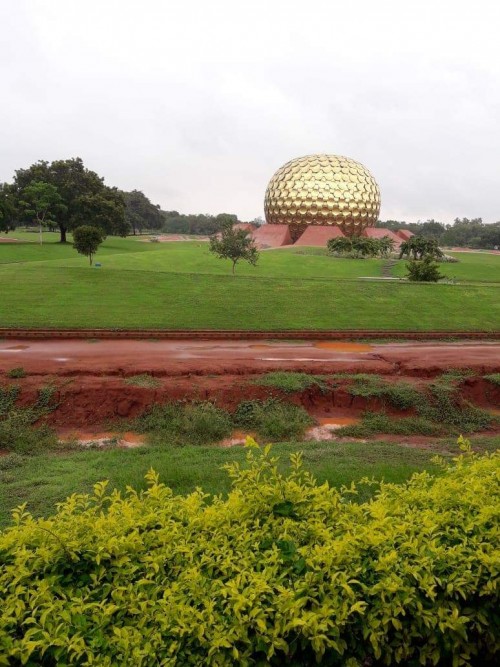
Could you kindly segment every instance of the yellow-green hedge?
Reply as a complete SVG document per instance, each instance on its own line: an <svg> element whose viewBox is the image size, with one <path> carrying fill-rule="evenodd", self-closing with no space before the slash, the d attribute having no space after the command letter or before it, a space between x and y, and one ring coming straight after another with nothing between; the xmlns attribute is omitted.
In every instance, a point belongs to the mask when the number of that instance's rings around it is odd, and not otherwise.
<svg viewBox="0 0 500 667"><path fill-rule="evenodd" d="M66 500L51 519L34 520L21 509L15 515L15 525L0 534L0 665L59 665L309 665L318 662L327 665L493 665L499 649L498 573L499 455L460 457L437 478L422 472L403 485L382 484L370 502L356 503L355 488L338 490L317 484L301 467L300 455L292 457L290 473L281 477L269 449L250 448L246 467L227 466L235 485L228 498L209 502L201 490L187 496L176 496L150 472L147 492L107 493L105 483L96 484L94 496L74 495Z"/></svg>

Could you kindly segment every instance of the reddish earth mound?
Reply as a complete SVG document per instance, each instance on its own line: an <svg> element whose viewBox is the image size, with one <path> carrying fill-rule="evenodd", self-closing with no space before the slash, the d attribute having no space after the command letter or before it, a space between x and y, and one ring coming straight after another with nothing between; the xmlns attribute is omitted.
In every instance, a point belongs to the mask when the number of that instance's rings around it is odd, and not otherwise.
<svg viewBox="0 0 500 667"><path fill-rule="evenodd" d="M321 226L309 225L295 243L296 246L315 246L326 247L328 241L334 238L343 237L344 235L340 228L337 226Z"/></svg>
<svg viewBox="0 0 500 667"><path fill-rule="evenodd" d="M256 245L259 249L273 248L292 244L292 240L288 226L289 225L275 224L265 224L256 229L252 234L254 240Z"/></svg>

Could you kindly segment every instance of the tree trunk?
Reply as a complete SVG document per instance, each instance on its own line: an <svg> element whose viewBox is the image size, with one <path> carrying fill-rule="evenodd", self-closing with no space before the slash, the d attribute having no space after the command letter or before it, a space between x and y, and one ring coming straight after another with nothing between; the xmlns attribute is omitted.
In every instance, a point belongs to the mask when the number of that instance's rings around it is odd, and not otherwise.
<svg viewBox="0 0 500 667"><path fill-rule="evenodd" d="M67 242L66 235L66 227L59 225L60 233L60 243L65 243Z"/></svg>

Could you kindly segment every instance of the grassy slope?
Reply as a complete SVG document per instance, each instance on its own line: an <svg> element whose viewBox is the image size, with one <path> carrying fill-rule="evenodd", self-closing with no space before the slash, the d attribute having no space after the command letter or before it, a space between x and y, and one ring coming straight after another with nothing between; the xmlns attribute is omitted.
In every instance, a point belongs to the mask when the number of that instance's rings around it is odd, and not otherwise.
<svg viewBox="0 0 500 667"><path fill-rule="evenodd" d="M144 271L111 271L12 264L0 268L0 283L10 286L1 296L0 326L39 327L179 328L258 329L292 329L311 328L326 329L481 330L497 330L500 322L500 302L498 289L493 286L436 285L314 280L260 279L214 275L159 273Z"/></svg>
<svg viewBox="0 0 500 667"><path fill-rule="evenodd" d="M30 511L39 515L51 513L55 504L72 493L90 491L94 482L109 478L111 486L124 490L128 484L136 488L145 488L144 475L151 466L160 474L162 481L173 488L176 493L186 493L200 486L209 493L225 492L229 489L228 479L221 467L224 463L235 460L243 461L245 453L242 447L229 449L210 447L187 447L181 448L150 449L146 448L127 450L119 449L86 451L55 456L51 455L36 456L25 460L24 464L11 470L0 472L0 525L7 522L11 508L28 501ZM395 482L405 480L414 470L428 469L432 453L427 450L409 449L392 444L372 443L368 445L356 443L292 443L274 446L274 451L286 459L290 453L300 449L304 451L305 464L321 481L326 480L335 485L347 484L366 475Z"/></svg>
<svg viewBox="0 0 500 667"><path fill-rule="evenodd" d="M275 329L284 328L357 329L382 329L498 330L500 322L500 300L495 285L424 285L355 281L356 277L380 274L380 260L348 260L307 253L308 249L288 249L263 252L257 268L242 264L236 277L230 276L228 263L213 258L208 252L207 244L199 242L158 244L108 237L97 256L104 266L100 269L90 269L86 257L77 256L71 245L56 244L57 235L45 234L53 240L39 247L36 243L0 244L0 283L9 287L1 292L0 326L102 327L121 328L161 327L172 328L224 328ZM448 268L462 267L468 278L479 276L477 262L485 261L481 271L491 279L498 258L490 255L467 255L462 264L444 265Z"/></svg>
<svg viewBox="0 0 500 667"><path fill-rule="evenodd" d="M449 252L448 254L458 259L459 263L439 263L439 271L448 278L459 280L472 281L495 282L500 282L500 255L484 253L465 253L467 252L455 253ZM406 261L399 261L392 270L393 276L402 277L406 274Z"/></svg>

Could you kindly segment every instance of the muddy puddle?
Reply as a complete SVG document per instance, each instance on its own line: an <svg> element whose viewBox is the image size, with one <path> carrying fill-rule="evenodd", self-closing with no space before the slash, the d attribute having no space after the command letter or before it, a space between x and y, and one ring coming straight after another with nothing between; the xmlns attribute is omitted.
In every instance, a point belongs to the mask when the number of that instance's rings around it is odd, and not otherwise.
<svg viewBox="0 0 500 667"><path fill-rule="evenodd" d="M108 447L114 446L128 449L133 448L140 447L145 445L145 436L134 432L88 432L66 430L58 432L59 441L66 444L75 443L83 448Z"/></svg>
<svg viewBox="0 0 500 667"><path fill-rule="evenodd" d="M369 344L348 342L336 341L319 341L314 344L314 348L333 350L339 352L368 352L372 350L373 346Z"/></svg>

